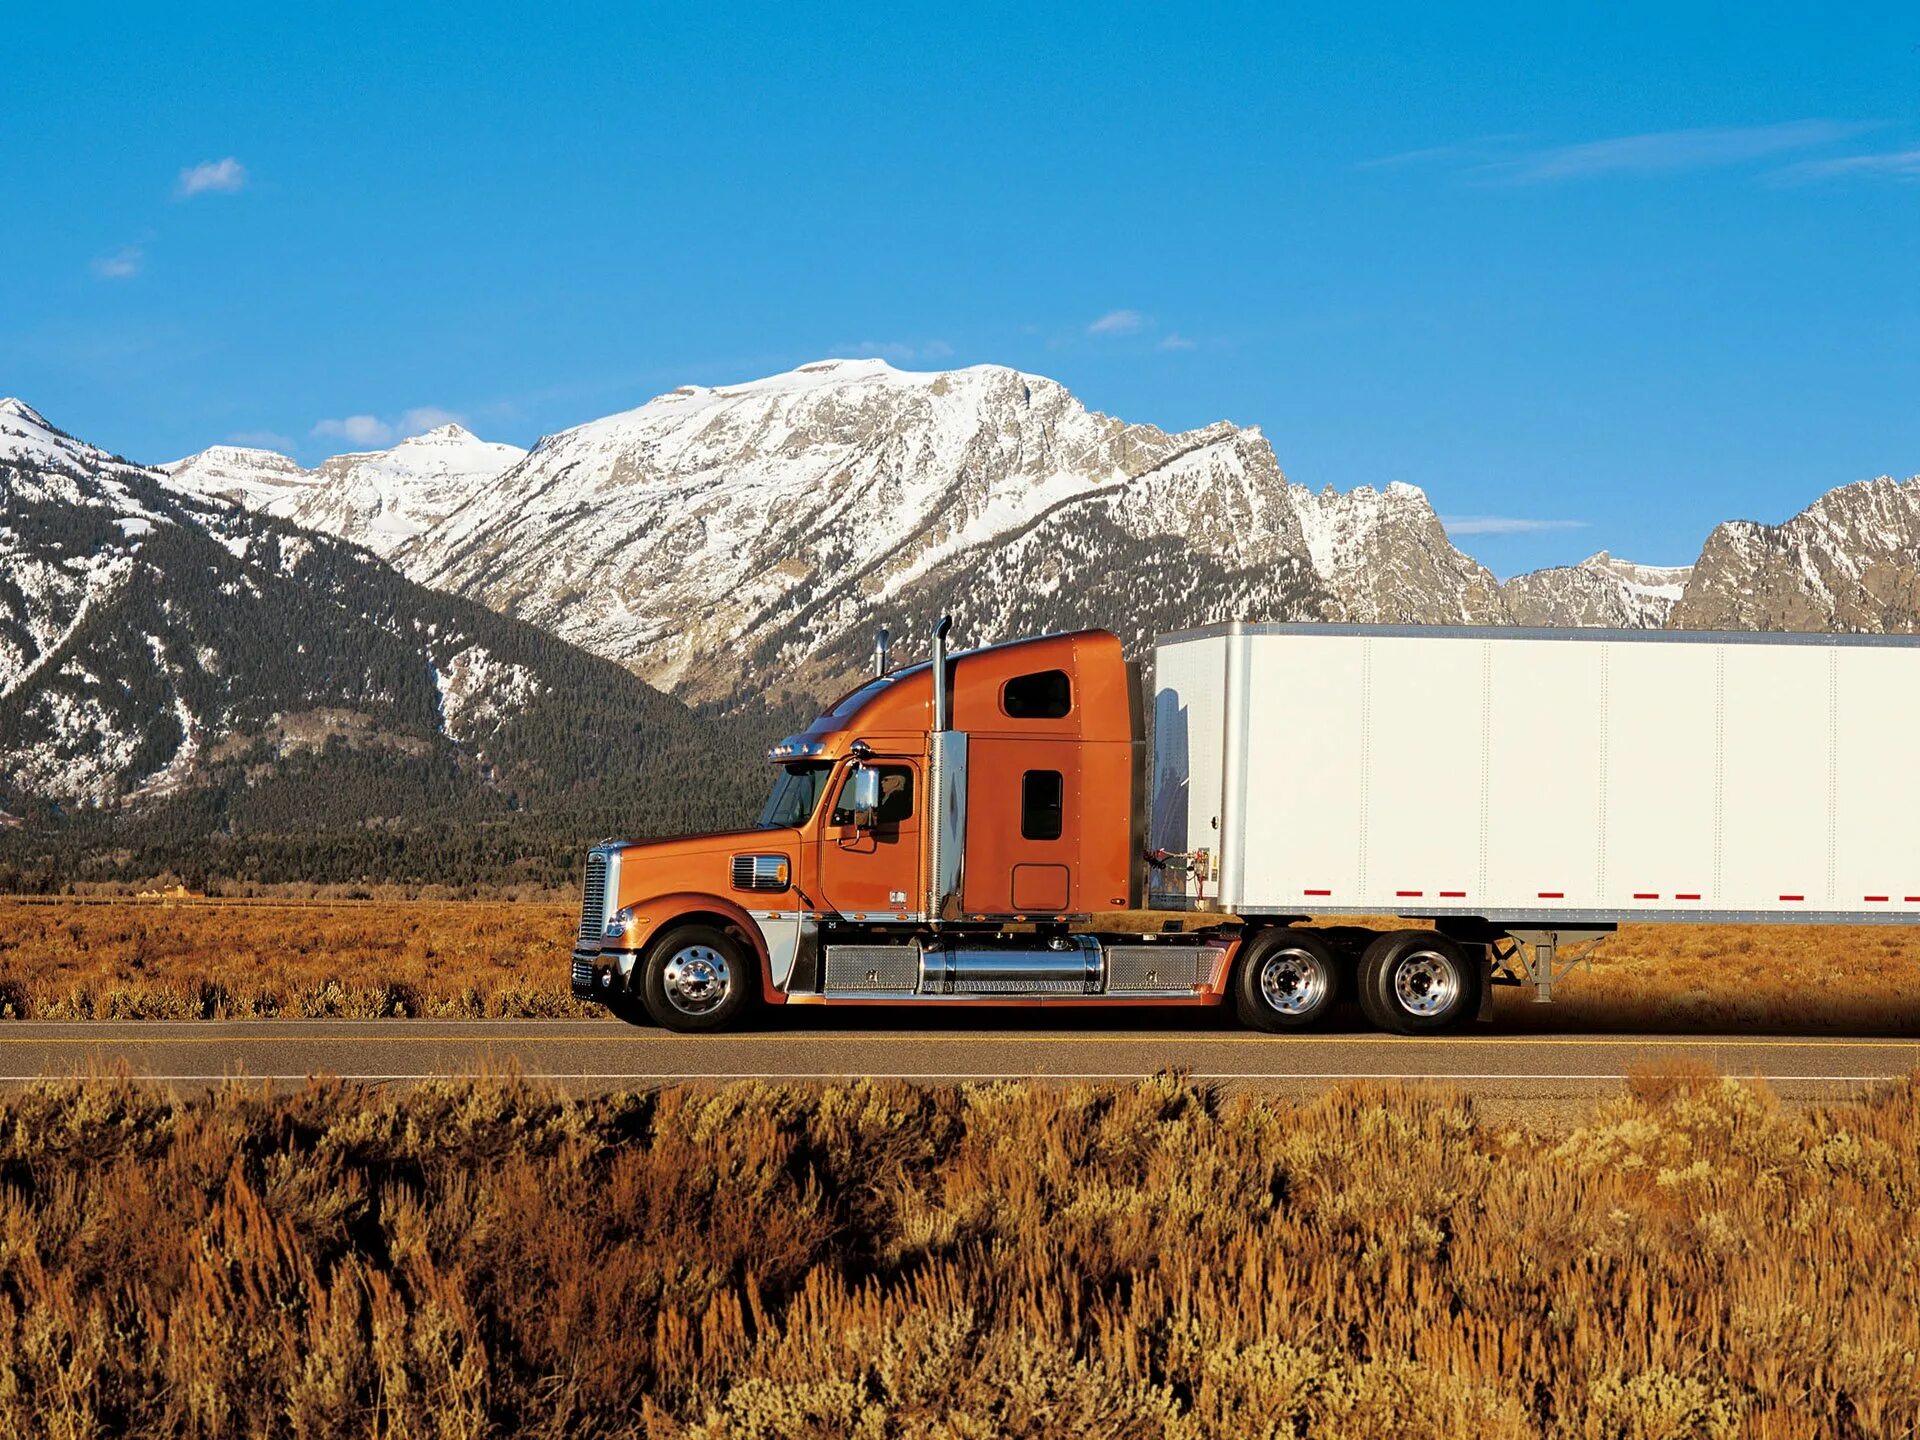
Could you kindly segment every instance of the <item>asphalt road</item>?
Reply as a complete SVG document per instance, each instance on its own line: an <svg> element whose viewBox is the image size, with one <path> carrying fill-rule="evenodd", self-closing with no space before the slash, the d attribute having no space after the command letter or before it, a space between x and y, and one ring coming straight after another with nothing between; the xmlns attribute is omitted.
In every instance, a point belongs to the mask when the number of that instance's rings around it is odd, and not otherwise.
<svg viewBox="0 0 1920 1440"><path fill-rule="evenodd" d="M842 1022L817 1014L781 1029L714 1037L679 1036L608 1021L255 1020L230 1022L0 1022L0 1085L116 1069L186 1090L237 1078L292 1083L317 1073L398 1086L440 1076L467 1076L517 1066L524 1075L577 1090L642 1088L677 1082L719 1082L744 1078L807 1082L870 1077L932 1083L971 1079L1110 1080L1180 1068L1200 1081L1300 1096L1352 1081L1439 1082L1468 1091L1501 1110L1556 1112L1578 1109L1618 1089L1631 1071L1645 1066L1705 1065L1728 1075L1762 1078L1789 1102L1841 1098L1920 1068L1920 1039L1703 1035L1508 1035L1471 1032L1436 1040L1360 1032L1273 1036L1174 1021L1155 1027L1063 1022L910 1024L871 1014Z"/></svg>

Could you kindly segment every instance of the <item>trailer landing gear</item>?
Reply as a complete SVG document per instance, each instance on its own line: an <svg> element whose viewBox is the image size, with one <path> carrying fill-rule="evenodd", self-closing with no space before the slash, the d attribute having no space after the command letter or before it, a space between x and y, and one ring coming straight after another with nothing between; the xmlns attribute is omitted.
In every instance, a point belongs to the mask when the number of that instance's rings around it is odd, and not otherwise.
<svg viewBox="0 0 1920 1440"><path fill-rule="evenodd" d="M1535 1003L1551 1003L1553 986L1579 966L1590 963L1592 952L1615 931L1613 926L1602 928L1548 930L1544 929L1508 929L1507 934L1513 945L1505 952L1495 951L1496 966L1513 982L1533 985ZM1560 953L1565 945L1574 947L1571 955L1563 960Z"/></svg>

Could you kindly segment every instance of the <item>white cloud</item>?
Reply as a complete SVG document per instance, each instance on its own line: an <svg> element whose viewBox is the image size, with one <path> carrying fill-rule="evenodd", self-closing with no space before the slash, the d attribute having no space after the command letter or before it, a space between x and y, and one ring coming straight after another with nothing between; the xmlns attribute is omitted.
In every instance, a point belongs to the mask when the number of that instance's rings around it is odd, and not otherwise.
<svg viewBox="0 0 1920 1440"><path fill-rule="evenodd" d="M140 273L144 262L144 252L142 246L132 244L123 246L108 254L95 259L90 266L94 274L102 278L118 280L133 278Z"/></svg>
<svg viewBox="0 0 1920 1440"><path fill-rule="evenodd" d="M1443 527L1451 535L1514 535L1585 528L1589 522L1579 520L1543 519L1484 515L1480 516L1440 516Z"/></svg>
<svg viewBox="0 0 1920 1440"><path fill-rule="evenodd" d="M1095 336L1111 336L1135 333L1143 328L1147 322L1146 317L1138 311L1127 309L1116 309L1103 314L1086 326L1086 333Z"/></svg>
<svg viewBox="0 0 1920 1440"><path fill-rule="evenodd" d="M1487 183L1517 185L1543 184L1605 176L1639 176L1693 172L1739 165L1833 145L1876 127L1873 123L1814 118L1750 126L1716 126L1618 136L1568 145L1513 148L1523 137L1515 135L1488 136L1461 144L1429 147L1362 162L1361 168L1396 168L1425 164L1445 166Z"/></svg>
<svg viewBox="0 0 1920 1440"><path fill-rule="evenodd" d="M1538 150L1481 167L1486 177L1514 184L1535 184L1612 174L1639 175L1686 172L1725 167L1832 144L1859 133L1865 126L1858 123L1813 119L1746 127L1711 127L1634 135Z"/></svg>
<svg viewBox="0 0 1920 1440"><path fill-rule="evenodd" d="M1906 150L1803 161L1784 168L1779 177L1790 181L1837 179L1857 177L1920 181L1920 149Z"/></svg>
<svg viewBox="0 0 1920 1440"><path fill-rule="evenodd" d="M835 347L832 354L879 358L894 363L902 363L918 359L936 360L951 357L954 352L953 346L944 340L934 339L922 342L906 342L902 341L880 342L867 340L854 344Z"/></svg>
<svg viewBox="0 0 1920 1440"><path fill-rule="evenodd" d="M267 449L282 452L289 452L294 448L295 440L276 432L265 429L240 431L229 434L222 443L238 446Z"/></svg>
<svg viewBox="0 0 1920 1440"><path fill-rule="evenodd" d="M343 439L355 445L368 446L383 444L392 438L393 430L390 425L374 416L362 414L333 419L322 419L313 426L312 433L314 437Z"/></svg>
<svg viewBox="0 0 1920 1440"><path fill-rule="evenodd" d="M249 178L246 169L236 158L229 156L216 161L203 162L183 169L179 172L175 193L177 198L187 198L206 193L233 193L242 189Z"/></svg>
<svg viewBox="0 0 1920 1440"><path fill-rule="evenodd" d="M1159 343L1160 349L1172 351L1185 350L1191 350L1197 348L1197 342L1176 332L1169 332Z"/></svg>
<svg viewBox="0 0 1920 1440"><path fill-rule="evenodd" d="M311 435L316 438L344 441L356 447L373 448L450 424L464 425L465 416L438 406L419 406L403 411L396 417L382 417L370 414L359 414L319 420L312 428Z"/></svg>
<svg viewBox="0 0 1920 1440"><path fill-rule="evenodd" d="M451 424L464 426L465 416L434 406L412 408L402 414L396 427L399 433L409 435L419 434Z"/></svg>

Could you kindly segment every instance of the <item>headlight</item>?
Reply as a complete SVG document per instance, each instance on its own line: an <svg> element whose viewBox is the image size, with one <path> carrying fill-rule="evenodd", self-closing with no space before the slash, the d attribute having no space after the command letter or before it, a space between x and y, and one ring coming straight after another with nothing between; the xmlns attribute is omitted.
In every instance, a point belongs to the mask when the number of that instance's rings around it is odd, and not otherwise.
<svg viewBox="0 0 1920 1440"><path fill-rule="evenodd" d="M635 926L644 922L643 917L638 916L635 907L622 907L608 919L603 931L603 939L607 941L623 941Z"/></svg>

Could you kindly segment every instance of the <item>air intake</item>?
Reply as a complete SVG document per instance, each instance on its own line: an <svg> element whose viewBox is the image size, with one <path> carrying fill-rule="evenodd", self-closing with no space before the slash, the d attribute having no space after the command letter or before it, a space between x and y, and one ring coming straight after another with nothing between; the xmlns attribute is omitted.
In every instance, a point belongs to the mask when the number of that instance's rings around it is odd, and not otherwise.
<svg viewBox="0 0 1920 1440"><path fill-rule="evenodd" d="M603 850L593 850L587 859L578 937L582 942L599 942L606 917L606 900L608 869L608 858Z"/></svg>
<svg viewBox="0 0 1920 1440"><path fill-rule="evenodd" d="M779 892L790 887L790 866L787 856L778 854L741 854L731 858L731 884L735 890L766 892Z"/></svg>

